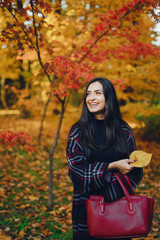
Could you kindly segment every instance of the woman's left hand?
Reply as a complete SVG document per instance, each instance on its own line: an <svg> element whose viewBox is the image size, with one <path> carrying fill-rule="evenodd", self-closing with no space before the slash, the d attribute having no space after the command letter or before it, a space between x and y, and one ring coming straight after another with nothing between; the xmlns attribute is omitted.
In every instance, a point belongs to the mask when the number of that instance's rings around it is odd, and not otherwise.
<svg viewBox="0 0 160 240"><path fill-rule="evenodd" d="M133 162L134 162L134 160L128 159L124 159L117 161L113 162L108 165L108 170L115 169L119 170L122 174L126 174L133 170L135 168L131 166L130 163Z"/></svg>

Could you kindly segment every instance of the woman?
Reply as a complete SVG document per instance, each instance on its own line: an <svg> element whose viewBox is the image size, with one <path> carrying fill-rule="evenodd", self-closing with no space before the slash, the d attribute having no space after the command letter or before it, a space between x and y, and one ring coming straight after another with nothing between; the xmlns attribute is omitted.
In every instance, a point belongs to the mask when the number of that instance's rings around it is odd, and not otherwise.
<svg viewBox="0 0 160 240"><path fill-rule="evenodd" d="M85 91L81 116L78 122L72 126L69 135L67 150L67 157L69 168L69 174L74 186L74 191L72 215L73 227L73 240L89 240L93 239L88 232L86 217L86 200L92 195L103 195L106 202L114 201L124 196L123 192L113 173L117 172L127 188L130 194L134 194L124 176L125 173L129 177L133 190L137 187L142 178L142 168L134 168L130 166L131 161L129 158L130 153L136 149L135 141L132 131L126 122L122 120L118 102L115 90L111 82L104 78L93 78L88 84Z"/></svg>

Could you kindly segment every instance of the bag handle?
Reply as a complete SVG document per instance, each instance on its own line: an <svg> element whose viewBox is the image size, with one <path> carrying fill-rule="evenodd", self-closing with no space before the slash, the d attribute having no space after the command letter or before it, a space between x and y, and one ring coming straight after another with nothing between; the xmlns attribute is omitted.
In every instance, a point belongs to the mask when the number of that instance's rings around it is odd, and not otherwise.
<svg viewBox="0 0 160 240"><path fill-rule="evenodd" d="M128 207L127 212L130 214L134 214L135 212L135 208L134 208L132 200L128 191L121 179L118 174L114 173L113 173L116 178L118 181L123 191L128 202ZM101 213L104 213L105 211L105 204L103 196L102 197L102 198L100 202L100 205Z"/></svg>
<svg viewBox="0 0 160 240"><path fill-rule="evenodd" d="M131 199L127 189L121 179L118 174L114 173L112 174L115 176L119 183L128 201L131 202Z"/></svg>
<svg viewBox="0 0 160 240"><path fill-rule="evenodd" d="M114 173L113 173L116 178L118 181L124 193L129 205L129 210L132 211L133 211L133 203L129 193L127 189L121 179L118 174Z"/></svg>
<svg viewBox="0 0 160 240"><path fill-rule="evenodd" d="M133 195L135 195L134 191L129 178L127 175L124 175L124 176L128 183L133 193Z"/></svg>

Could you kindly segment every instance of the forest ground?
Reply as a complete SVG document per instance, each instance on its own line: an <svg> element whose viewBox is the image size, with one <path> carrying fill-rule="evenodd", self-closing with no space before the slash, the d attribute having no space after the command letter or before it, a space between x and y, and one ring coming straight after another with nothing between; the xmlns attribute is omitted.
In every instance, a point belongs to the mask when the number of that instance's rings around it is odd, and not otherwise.
<svg viewBox="0 0 160 240"><path fill-rule="evenodd" d="M72 240L71 217L73 186L68 176L68 167L65 152L68 132L71 125L76 121L79 114L79 108L68 108L65 115L62 126L58 143L54 157L54 181L53 185L54 203L53 211L47 211L48 201L49 158L48 153L43 146L39 147L37 152L31 153L26 153L22 147L11 149L0 146L0 234L0 240L25 239L31 239L35 240L44 239L55 239ZM139 129L133 129L136 138L137 148L153 154L152 160L150 164L144 168L144 174L143 179L136 191L137 194L145 195L155 199L153 223L151 231L147 238L137 238L137 240L144 239L160 239L159 221L160 217L160 181L159 183L160 169L159 167L160 163L160 144L153 142L149 142L146 140L142 140L139 134ZM35 115L30 118L25 119L18 116L10 115L0 115L0 128L17 132L24 131L30 134L33 138L37 138L40 125L40 116ZM53 143L59 116L53 114L53 105L47 114L44 126L42 141L45 146L51 147ZM129 120L131 125L135 126L134 122Z"/></svg>

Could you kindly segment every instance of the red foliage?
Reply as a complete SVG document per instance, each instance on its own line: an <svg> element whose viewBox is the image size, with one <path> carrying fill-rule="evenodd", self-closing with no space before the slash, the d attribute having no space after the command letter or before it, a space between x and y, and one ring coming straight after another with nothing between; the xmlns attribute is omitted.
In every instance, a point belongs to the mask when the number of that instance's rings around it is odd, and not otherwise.
<svg viewBox="0 0 160 240"><path fill-rule="evenodd" d="M57 78L57 81L53 81L52 85L51 85L54 90L54 94L58 94L60 96L66 96L68 95L70 90L77 90L81 88L85 83L95 76L93 73L91 73L92 68L84 64L80 63L76 63L75 61L71 60L71 58L66 56L59 56L55 58L50 63L46 63L45 67L49 73L54 73Z"/></svg>
<svg viewBox="0 0 160 240"><path fill-rule="evenodd" d="M142 43L137 41L137 42L133 43L135 42L130 43L130 45L123 44L123 45L117 47L116 50L112 52L113 55L118 58L124 58L128 57L128 59L137 59L141 57L145 58L146 57L149 55L154 56L160 55L160 50L159 48L154 46L155 45L150 45ZM136 48L136 52L135 50Z"/></svg>
<svg viewBox="0 0 160 240"><path fill-rule="evenodd" d="M13 5L13 0L0 0L0 6L3 7L7 7L7 8L11 6L12 3Z"/></svg>
<svg viewBox="0 0 160 240"><path fill-rule="evenodd" d="M27 151L37 151L37 146L36 146L32 144L32 139L27 133L23 132L15 133L11 131L2 131L1 129L0 134L0 144L3 144L5 146L15 147L16 146L20 144L20 145L24 146Z"/></svg>
<svg viewBox="0 0 160 240"><path fill-rule="evenodd" d="M101 62L107 58L109 58L111 53L117 58L129 58L133 59L138 58L141 56L145 57L149 54L153 56L159 55L159 49L152 44L148 45L138 41L138 38L141 33L140 31L132 30L127 28L123 28L121 22L123 18L126 21L132 21L133 14L131 13L138 12L142 12L147 10L147 13L149 13L156 19L158 19L158 14L155 14L154 9L160 4L159 0L146 0L148 1L140 0L133 0L124 4L121 9L116 9L113 11L109 11L105 14L99 16L100 21L97 25L92 33L93 38L85 43L80 50L75 53L75 57L77 57L80 61L84 59L90 60L94 62ZM107 37L108 33L113 36L125 37L128 44L126 45L122 45L114 49L107 49L107 45L105 50L100 51L97 53L92 53L95 45L97 47L98 41L108 41ZM132 53L131 55L127 53Z"/></svg>
<svg viewBox="0 0 160 240"><path fill-rule="evenodd" d="M41 9L44 13L48 13L52 12L52 9L50 5L47 1L43 0L32 0L33 6L35 6L37 12L38 7L40 11ZM0 7L4 7L8 8L12 6L12 9L16 4L14 0L0 0ZM25 8L28 10L31 10L30 7Z"/></svg>
<svg viewBox="0 0 160 240"><path fill-rule="evenodd" d="M51 13L52 11L52 9L50 5L48 5L50 4L43 0L33 0L34 3L35 1L35 5L39 7L41 8L39 9L41 9L46 13Z"/></svg>

